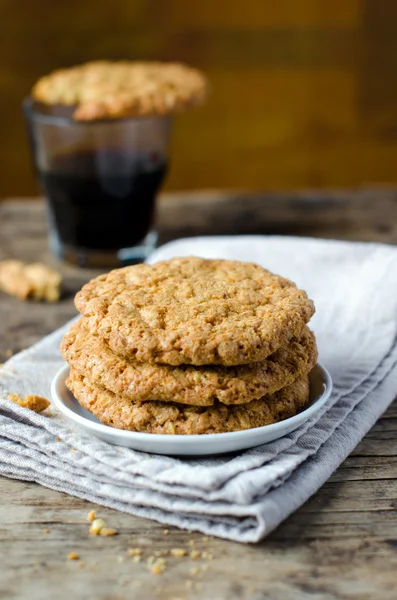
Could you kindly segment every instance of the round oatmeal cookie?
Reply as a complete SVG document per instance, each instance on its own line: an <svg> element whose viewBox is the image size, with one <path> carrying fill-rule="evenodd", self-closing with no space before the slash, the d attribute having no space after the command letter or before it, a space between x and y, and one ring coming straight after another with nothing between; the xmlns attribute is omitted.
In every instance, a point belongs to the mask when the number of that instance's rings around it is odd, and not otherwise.
<svg viewBox="0 0 397 600"><path fill-rule="evenodd" d="M143 403L136 403L123 396L117 395L96 384L72 369L66 383L68 387L82 407L94 414L104 424L120 429L157 434L204 434L236 431L263 426L283 420L300 412L308 402L309 394L309 378L307 374L298 378L294 383L275 393L249 403L236 406L228 406L218 403L210 407L189 406L181 404L152 401Z"/></svg>
<svg viewBox="0 0 397 600"><path fill-rule="evenodd" d="M88 282L75 297L76 308L85 316L87 329L103 338L115 353L142 362L169 364L175 366L183 364L236 366L263 360L300 333L314 312L314 306L305 293L288 280L272 273L255 264L226 260L207 260L195 257L183 257L148 265L137 265L112 271Z"/></svg>
<svg viewBox="0 0 397 600"><path fill-rule="evenodd" d="M83 319L74 324L61 343L61 351L65 359L77 372L113 392L139 402L154 400L166 402L171 401L184 404L200 406L210 406L218 402L229 405L246 403L272 393L290 384L302 374L307 373L312 369L317 359L317 349L313 333L305 326L299 338L293 338L285 345L263 361L235 367L211 366L171 366L145 363L131 362L113 353L102 339L86 330Z"/></svg>
<svg viewBox="0 0 397 600"><path fill-rule="evenodd" d="M78 121L89 121L102 119L169 114L178 112L191 106L201 104L206 98L208 91L208 82L200 71L179 63L120 61L93 61L78 66L55 71L41 78L33 87L32 96L35 100L48 105L64 105L74 107L73 118Z"/></svg>

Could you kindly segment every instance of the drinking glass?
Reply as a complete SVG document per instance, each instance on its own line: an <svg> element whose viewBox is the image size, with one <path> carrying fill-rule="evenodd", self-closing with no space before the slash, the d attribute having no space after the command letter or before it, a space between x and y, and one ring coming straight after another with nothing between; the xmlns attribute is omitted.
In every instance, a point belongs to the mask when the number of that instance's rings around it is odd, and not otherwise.
<svg viewBox="0 0 397 600"><path fill-rule="evenodd" d="M36 104L31 98L24 101L24 107L35 168L46 198L49 224L49 241L52 251L60 258L76 265L95 267L119 266L143 261L156 246L157 235L154 225L156 197L167 171L172 120L170 116L161 116L111 119L99 121L80 122L72 119L69 108L57 111Z"/></svg>

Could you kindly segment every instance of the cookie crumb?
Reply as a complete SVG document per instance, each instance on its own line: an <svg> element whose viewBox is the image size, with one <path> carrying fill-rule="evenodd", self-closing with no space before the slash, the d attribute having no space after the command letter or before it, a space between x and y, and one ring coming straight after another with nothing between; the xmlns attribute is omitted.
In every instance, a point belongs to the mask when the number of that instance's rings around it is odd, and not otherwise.
<svg viewBox="0 0 397 600"><path fill-rule="evenodd" d="M85 564L83 561L79 561L77 564L78 568L84 568Z"/></svg>
<svg viewBox="0 0 397 600"><path fill-rule="evenodd" d="M49 533L49 529L47 528L45 528L41 531L45 534L48 534Z"/></svg>
<svg viewBox="0 0 397 600"><path fill-rule="evenodd" d="M183 557L187 555L187 551L185 549L179 548L173 548L172 550L171 548L170 554L174 557Z"/></svg>
<svg viewBox="0 0 397 600"><path fill-rule="evenodd" d="M140 563L141 561L141 556L139 555L132 557L132 561L135 563Z"/></svg>
<svg viewBox="0 0 397 600"><path fill-rule="evenodd" d="M102 519L94 519L91 526L89 530L90 534L97 535L99 535L101 531L106 525L105 521Z"/></svg>
<svg viewBox="0 0 397 600"><path fill-rule="evenodd" d="M164 535L168 535L169 534L169 530L168 529L164 529L163 532Z"/></svg>
<svg viewBox="0 0 397 600"><path fill-rule="evenodd" d="M102 527L99 532L100 537L101 536L108 537L118 535L118 531L115 529L114 528Z"/></svg>
<svg viewBox="0 0 397 600"><path fill-rule="evenodd" d="M67 557L68 560L78 560L80 558L78 554L75 552L70 552Z"/></svg>
<svg viewBox="0 0 397 600"><path fill-rule="evenodd" d="M127 551L128 555L131 556L135 556L140 555L142 554L142 550L139 548L129 548Z"/></svg>
<svg viewBox="0 0 397 600"><path fill-rule="evenodd" d="M200 552L199 552L196 550L190 552L190 558L194 559L198 559L200 556Z"/></svg>
<svg viewBox="0 0 397 600"><path fill-rule="evenodd" d="M211 560L213 559L213 555L210 553L205 551L201 553L201 556L203 560Z"/></svg>
<svg viewBox="0 0 397 600"><path fill-rule="evenodd" d="M21 300L26 300L31 299L52 302L58 301L60 297L61 277L58 272L41 263L26 264L17 260L5 260L0 262L0 289L9 294L17 297Z"/></svg>
<svg viewBox="0 0 397 600"><path fill-rule="evenodd" d="M45 398L37 395L31 394L27 395L23 397L18 394L14 393L10 393L7 399L23 407L33 411L39 413L43 411L50 406L50 402Z"/></svg>
<svg viewBox="0 0 397 600"><path fill-rule="evenodd" d="M93 522L96 518L96 514L94 510L90 510L87 516L87 520L90 522Z"/></svg>
<svg viewBox="0 0 397 600"><path fill-rule="evenodd" d="M154 556L159 557L166 556L168 555L168 551L163 549L161 550L157 550L154 552Z"/></svg>
<svg viewBox="0 0 397 600"><path fill-rule="evenodd" d="M314 306L305 293L285 278L273 274L256 264L222 259L212 260L195 257L180 257L150 265L131 266L94 279L87 283L77 295L75 300L77 309L87 317L93 304L98 314L106 312L112 315L107 322L106 338L112 350L123 347L123 356L144 362L176 366L186 364L199 365L218 364L226 367L236 365L251 365L265 360L274 350L282 347L302 332L302 323L307 322L314 313ZM150 330L150 345L139 327L134 325L137 316L132 317L131 312L139 311L143 303L149 315L159 315L167 303L167 319L152 318ZM172 294L176 286L182 286L185 291L189 289L183 304L173 302ZM90 326L90 332L95 335L102 326L103 318L97 318ZM220 332L214 342L213 336L209 336L203 322ZM223 292L228 293L228 301L220 301ZM240 333L244 329L244 342L242 345ZM129 285L130 280L135 281L133 286Z"/></svg>
<svg viewBox="0 0 397 600"><path fill-rule="evenodd" d="M152 556L148 558L148 565L150 568L150 570L153 575L157 575L161 574L165 571L166 565L166 560L163 558L159 558L155 559L155 558L156 557Z"/></svg>
<svg viewBox="0 0 397 600"><path fill-rule="evenodd" d="M154 575L158 575L163 573L165 569L165 568L159 565L153 565L151 569L151 573Z"/></svg>
<svg viewBox="0 0 397 600"><path fill-rule="evenodd" d="M7 359L8 358L12 357L13 353L12 349L8 349L5 351L5 355Z"/></svg>

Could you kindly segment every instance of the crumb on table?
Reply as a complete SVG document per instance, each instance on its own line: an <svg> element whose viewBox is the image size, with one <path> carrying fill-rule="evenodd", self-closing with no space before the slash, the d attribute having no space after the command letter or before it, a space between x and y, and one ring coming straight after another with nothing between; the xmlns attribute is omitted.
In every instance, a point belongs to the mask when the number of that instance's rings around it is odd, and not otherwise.
<svg viewBox="0 0 397 600"><path fill-rule="evenodd" d="M102 527L99 533L99 535L106 537L108 537L113 536L118 534L118 532L116 529L107 527Z"/></svg>
<svg viewBox="0 0 397 600"><path fill-rule="evenodd" d="M105 521L102 519L94 519L90 528L89 532L94 535L99 535L101 531L106 525Z"/></svg>
<svg viewBox="0 0 397 600"><path fill-rule="evenodd" d="M127 551L128 555L131 556L137 556L142 554L142 549L140 548L129 548Z"/></svg>
<svg viewBox="0 0 397 600"><path fill-rule="evenodd" d="M141 561L141 556L139 555L132 557L132 561L135 563L140 563Z"/></svg>
<svg viewBox="0 0 397 600"><path fill-rule="evenodd" d="M177 557L183 557L187 555L187 551L185 549L179 548L172 548L170 552L172 556Z"/></svg>
<svg viewBox="0 0 397 600"><path fill-rule="evenodd" d="M159 575L163 573L165 571L166 567L166 560L163 558L156 558L152 556L148 559L147 563L150 570L153 575Z"/></svg>
<svg viewBox="0 0 397 600"><path fill-rule="evenodd" d="M59 300L61 287L61 275L53 269L41 263L26 264L17 260L5 260L0 262L0 290L17 297L22 300L34 299L50 302L55 302Z"/></svg>
<svg viewBox="0 0 397 600"><path fill-rule="evenodd" d="M39 413L43 411L50 406L50 402L45 398L34 394L30 394L23 397L18 394L14 393L10 393L7 399L23 407L33 411Z"/></svg>
<svg viewBox="0 0 397 600"><path fill-rule="evenodd" d="M80 558L78 554L75 552L70 552L67 557L68 560L78 560Z"/></svg>

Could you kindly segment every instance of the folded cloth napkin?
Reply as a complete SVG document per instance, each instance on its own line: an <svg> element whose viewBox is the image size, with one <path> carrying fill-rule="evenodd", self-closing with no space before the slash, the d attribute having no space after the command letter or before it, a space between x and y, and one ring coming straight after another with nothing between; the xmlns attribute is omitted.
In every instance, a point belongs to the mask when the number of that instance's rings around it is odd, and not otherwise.
<svg viewBox="0 0 397 600"><path fill-rule="evenodd" d="M148 454L110 445L69 427L53 407L47 410L46 416L37 415L6 400L8 392L35 393L49 397L51 380L63 363L58 347L67 325L9 360L0 372L0 475L30 481L136 515L242 542L256 542L267 534L317 490L350 452L391 402L397 393L397 248L384 245L279 237L244 236L185 239L167 244L152 255L150 262L183 255L237 259L256 262L295 281L315 301L317 312L311 323L318 340L320 360L330 370L334 383L334 391L326 406L295 432L271 443L232 455L210 458L183 459Z"/></svg>

